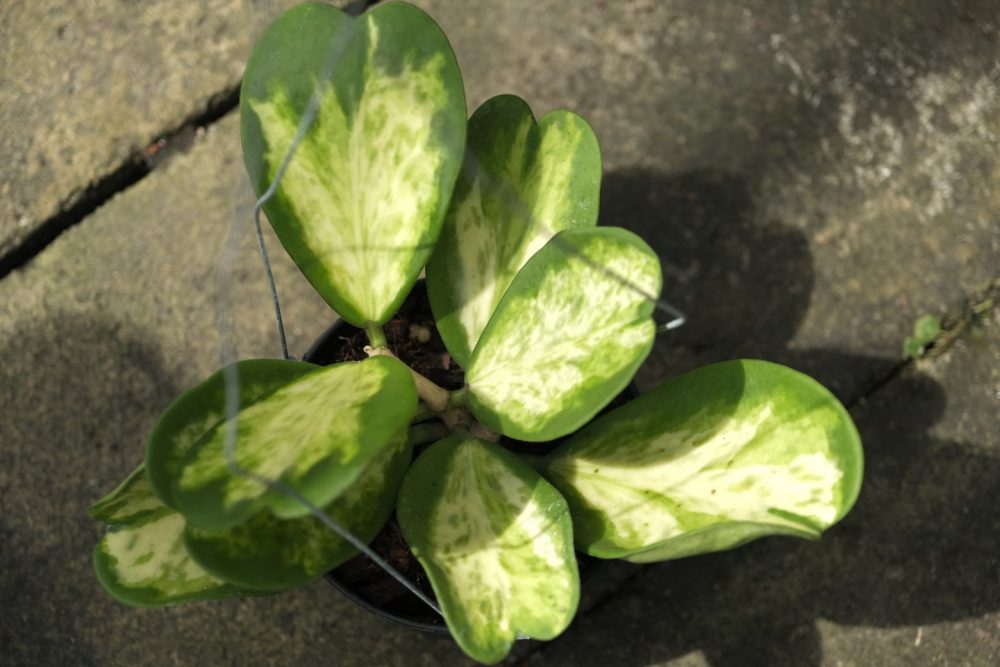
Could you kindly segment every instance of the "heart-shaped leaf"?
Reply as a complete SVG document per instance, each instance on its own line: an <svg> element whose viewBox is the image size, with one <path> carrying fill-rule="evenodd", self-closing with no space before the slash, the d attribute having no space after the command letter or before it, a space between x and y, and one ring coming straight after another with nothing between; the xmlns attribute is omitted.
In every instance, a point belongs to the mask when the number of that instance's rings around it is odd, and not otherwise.
<svg viewBox="0 0 1000 667"><path fill-rule="evenodd" d="M649 562L732 548L767 534L786 534L814 538L845 515L857 498L862 474L862 454L859 436L846 410L824 387L808 376L769 362L741 360L712 365L684 374L590 424L549 454L545 475L565 494L573 513L578 548L596 556Z"/></svg>
<svg viewBox="0 0 1000 667"><path fill-rule="evenodd" d="M280 591L302 584L328 571L356 554L357 550L313 515L295 519L280 519L265 509L238 526L222 531L207 531L188 525L185 534L185 544L192 557L209 572L232 584L257 590ZM398 489L411 460L411 450L404 430L380 452L357 480L340 496L323 508L324 512L365 542L371 541L383 526L395 507Z"/></svg>
<svg viewBox="0 0 1000 667"><path fill-rule="evenodd" d="M313 505L324 506L349 487L380 451L407 425L417 409L417 397L410 372L402 363L390 357L375 357L358 362L347 362L323 368L285 385L239 412L234 425L225 420L214 427L187 452L171 492L179 510L193 526L216 531L237 525L266 507L279 517L290 518L306 515L309 510L294 499L264 485L260 479L280 481L292 487ZM229 428L235 428L234 456L236 464L252 476L231 474L224 451Z"/></svg>
<svg viewBox="0 0 1000 667"><path fill-rule="evenodd" d="M195 600L257 594L231 585L216 578L205 571L190 558L183 544L184 518L161 502L153 492L145 475L144 467L140 466L124 483L90 509L91 515L110 524L107 532L95 548L93 558L96 574L103 587L116 599L133 606L150 607Z"/></svg>
<svg viewBox="0 0 1000 667"><path fill-rule="evenodd" d="M565 230L556 235L524 265L502 299L475 349L466 377L469 404L475 416L490 428L522 441L547 441L570 433L588 421L625 387L651 348L656 327L651 317L662 283L658 257L640 238L622 228L601 228Z"/></svg>
<svg viewBox="0 0 1000 667"><path fill-rule="evenodd" d="M594 226L597 220L601 174L600 149L592 129L580 116L565 110L550 112L536 123L528 103L513 95L500 95L487 101L470 117L466 155L436 250L427 267L428 291L438 329L452 356L465 368L495 308L522 266L559 230Z"/></svg>
<svg viewBox="0 0 1000 667"><path fill-rule="evenodd" d="M225 417L227 381L232 379L238 392L238 408L245 408L278 388L319 368L315 365L291 360L260 359L241 361L218 371L202 383L184 393L171 404L158 420L148 440L146 450L146 475L153 490L164 503L176 509L172 494L172 486L177 478L181 462L190 448Z"/></svg>
<svg viewBox="0 0 1000 667"><path fill-rule="evenodd" d="M396 311L432 252L462 159L466 127L466 109L461 76L451 48L437 25L423 12L402 2L382 5L354 20L329 5L310 3L290 9L269 26L249 57L241 93L241 128L246 167L258 195L265 193L279 172L315 91L319 97L314 120L295 150L273 198L264 207L270 221L288 253L315 288L343 318L358 326L386 321Z"/></svg>
<svg viewBox="0 0 1000 667"><path fill-rule="evenodd" d="M403 481L396 514L408 544L428 574L447 623L456 641L468 655L486 664L502 660L517 637L552 639L565 629L575 613L579 596L578 571L572 544L572 526L565 500L537 472L506 449L474 438L456 435L435 443L418 458Z"/></svg>

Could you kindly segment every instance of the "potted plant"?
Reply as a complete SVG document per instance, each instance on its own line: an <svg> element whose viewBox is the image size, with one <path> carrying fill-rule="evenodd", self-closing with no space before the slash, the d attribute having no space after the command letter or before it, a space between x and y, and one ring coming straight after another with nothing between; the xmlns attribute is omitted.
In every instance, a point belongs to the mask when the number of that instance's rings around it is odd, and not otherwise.
<svg viewBox="0 0 1000 667"><path fill-rule="evenodd" d="M557 110L536 121L527 103L511 95L492 98L467 119L461 75L447 40L429 16L407 4L389 2L355 20L325 4L305 4L289 10L268 26L249 59L241 95L241 126L246 167L277 235L304 275L342 318L366 332L365 359L320 366L290 359L244 360L228 366L179 397L163 414L147 441L144 463L90 512L109 526L93 554L98 577L110 594L131 605L152 606L210 598L274 593L307 582L350 558L395 514L407 542L425 571L451 634L466 653L485 664L499 661L517 638L553 639L569 625L580 597L576 550L593 556L651 562L731 548L771 533L816 538L850 509L860 488L862 460L859 438L847 412L827 390L806 375L765 361L737 360L707 366L671 380L633 401L593 419L626 386L652 347L662 278L658 258L640 238L623 229L596 226L601 169L598 144L591 128L577 114ZM464 369L464 387L448 391L400 361L383 330L426 267L427 296L451 362ZM512 450L507 438L530 444Z"/></svg>

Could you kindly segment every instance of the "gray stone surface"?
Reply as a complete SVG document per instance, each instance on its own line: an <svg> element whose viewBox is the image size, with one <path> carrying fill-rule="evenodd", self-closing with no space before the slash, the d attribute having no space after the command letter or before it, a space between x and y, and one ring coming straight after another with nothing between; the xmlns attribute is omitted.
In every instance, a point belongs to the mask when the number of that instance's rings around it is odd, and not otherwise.
<svg viewBox="0 0 1000 667"><path fill-rule="evenodd" d="M710 665L714 667L840 665L997 665L1000 661L1000 434L1000 309L996 309L943 357L917 363L853 410L866 450L866 480L857 505L848 517L816 543L773 537L730 552L645 567L614 599L577 621L568 632L533 655L528 665Z"/></svg>
<svg viewBox="0 0 1000 667"><path fill-rule="evenodd" d="M604 223L626 225L646 237L667 263L667 297L692 315L688 327L662 338L640 380L645 387L695 365L733 356L764 356L812 372L850 401L894 364L914 318L925 312L950 312L1000 267L1000 9L990 0L841 3L752 2L736 4L640 0L592 3L419 0L447 30L464 70L471 108L493 93L519 92L541 113L556 106L577 109L593 122L605 152ZM89 553L100 532L84 509L129 472L158 413L177 393L218 367L219 250L235 221L241 231L227 286L242 357L276 354L266 286L255 253L235 119L231 116L49 246L32 263L0 280L0 441L3 445L0 533L0 643L12 664L453 664L461 659L453 645L374 622L317 583L278 597L136 612L109 601L90 573ZM566 637L531 659L536 664L991 664L998 660L997 471L997 324L983 340L972 339L895 379L856 411L869 451L868 481L856 512L817 545L773 539L727 554L653 567L577 621ZM1 8L0 115L31 127L29 144L0 121L0 145L29 163L0 168L0 239L15 183L34 183L55 207L164 126L233 81L259 26L243 14L275 12L279 2L220 3L214 12L194 3L148 4L149 20L127 17L134 7L95 1L78 9L23 2ZM332 316L272 243L294 353L300 353ZM26 38L58 30L59 11L75 17L72 47ZM162 79L162 90L130 86L131 62ZM63 185L38 160L73 163ZM40 82L57 91L34 107L22 106ZM75 99L62 94L74 71L89 72ZM195 30L200 15L223 36L216 41ZM86 153L56 161L66 145ZM216 79L190 78L195 63Z"/></svg>
<svg viewBox="0 0 1000 667"><path fill-rule="evenodd" d="M238 84L249 49L260 30L282 8L295 4L289 0L206 0L197 2L90 0L86 2L40 2L33 0L8 0L0 5L0 156L0 257L4 256L42 222L73 205L87 187L145 149L157 137L204 110L210 98Z"/></svg>

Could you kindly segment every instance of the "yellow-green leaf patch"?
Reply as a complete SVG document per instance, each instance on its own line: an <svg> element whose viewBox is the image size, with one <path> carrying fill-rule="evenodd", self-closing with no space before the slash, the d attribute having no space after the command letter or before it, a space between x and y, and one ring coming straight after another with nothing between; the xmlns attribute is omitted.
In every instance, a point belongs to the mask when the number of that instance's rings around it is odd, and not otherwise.
<svg viewBox="0 0 1000 667"><path fill-rule="evenodd" d="M596 556L650 562L731 548L770 533L816 538L847 513L858 495L862 472L862 454L859 436L846 410L825 388L809 377L779 365L761 361L739 360L712 365L684 374L590 424L549 454L544 474L564 493L572 509L578 548Z"/></svg>
<svg viewBox="0 0 1000 667"><path fill-rule="evenodd" d="M88 514L94 519L109 524L124 524L151 512L160 512L164 505L154 492L149 482L144 463L140 464L118 487L97 502L88 509Z"/></svg>
<svg viewBox="0 0 1000 667"><path fill-rule="evenodd" d="M417 409L417 397L410 372L402 363L390 357L375 357L358 362L347 362L323 368L285 385L239 412L233 424L228 420L216 425L186 453L172 491L177 507L192 525L213 531L234 527L266 507L279 517L290 518L306 515L309 510L294 499L269 488L259 478L287 483L314 505L324 506L348 488L380 451L407 425ZM225 448L230 428L236 432L233 453L236 464L251 475L233 474L227 465Z"/></svg>
<svg viewBox="0 0 1000 667"><path fill-rule="evenodd" d="M232 380L238 393L238 408L245 408L282 386L320 368L312 364L290 360L258 359L241 361L218 371L202 383L187 391L175 400L160 417L150 435L146 448L146 475L153 490L164 503L176 509L172 494L172 486L177 477L181 462L189 449L211 429L222 421L226 412L227 381Z"/></svg>
<svg viewBox="0 0 1000 667"><path fill-rule="evenodd" d="M547 441L564 435L582 426L624 388L651 349L655 330L652 314L662 283L659 261L654 252L637 236L621 228L602 227L567 230L557 234L522 267L501 301L475 349L466 377L470 409L482 423L508 436L524 441Z"/></svg>
<svg viewBox="0 0 1000 667"><path fill-rule="evenodd" d="M104 588L115 598L131 606L150 607L188 601L254 594L246 589L235 587L212 576L191 559L183 544L184 518L161 502L153 492L146 477L144 469L141 465L122 485L91 508L91 515L110 524L106 533L94 549L93 560L97 577Z"/></svg>
<svg viewBox="0 0 1000 667"><path fill-rule="evenodd" d="M466 109L461 77L452 50L438 26L421 10L403 3L382 4L355 20L330 5L308 3L289 10L269 26L250 55L241 92L241 126L245 163L258 195L265 192L277 175L315 91L319 94L315 117L291 159L274 197L264 207L280 240L304 275L340 315L357 326L386 321L398 308L433 250L460 165L465 141Z"/></svg>
<svg viewBox="0 0 1000 667"><path fill-rule="evenodd" d="M427 573L453 637L465 652L480 662L494 663L502 659L519 636L551 640L565 629L575 613L579 596L579 579L573 547L572 526L565 501L556 490L525 463L502 447L458 434L434 444L419 457L405 477L396 513L406 540Z"/></svg>
<svg viewBox="0 0 1000 667"><path fill-rule="evenodd" d="M207 531L188 525L185 534L185 546L194 559L209 572L233 584L257 590L280 591L302 584L328 571L356 554L357 550L313 515L295 519L280 519L265 509L238 526L222 531ZM357 480L340 496L323 508L324 512L364 542L370 542L383 526L395 507L398 489L411 460L411 450L404 430L380 452Z"/></svg>
<svg viewBox="0 0 1000 667"><path fill-rule="evenodd" d="M594 226L597 220L601 174L600 149L591 127L579 115L562 109L547 114L536 123L528 103L514 95L501 95L484 102L469 120L467 151L437 248L427 267L428 292L438 328L452 356L465 368L495 308L522 266L556 233L565 229Z"/></svg>

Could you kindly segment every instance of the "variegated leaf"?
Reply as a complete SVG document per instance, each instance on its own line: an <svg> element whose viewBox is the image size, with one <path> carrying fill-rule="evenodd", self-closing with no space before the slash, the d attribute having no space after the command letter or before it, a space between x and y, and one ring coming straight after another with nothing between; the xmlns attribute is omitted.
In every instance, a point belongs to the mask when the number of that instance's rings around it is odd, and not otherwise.
<svg viewBox="0 0 1000 667"><path fill-rule="evenodd" d="M149 484L141 465L121 486L91 508L91 515L110 524L107 532L95 548L93 556L96 574L103 587L116 599L134 606L149 607L188 601L254 594L247 590L235 587L212 576L191 560L183 544L184 518L158 500Z"/></svg>
<svg viewBox="0 0 1000 667"><path fill-rule="evenodd" d="M330 6L312 2L290 9L267 28L249 59L241 93L241 125L245 162L257 194L263 194L277 175L315 90L319 101L315 117L264 210L287 251L310 282L341 316L357 326L386 321L397 309L432 252L461 162L466 130L466 109L461 77L451 48L437 25L424 12L404 3L383 4L355 20Z"/></svg>
<svg viewBox="0 0 1000 667"><path fill-rule="evenodd" d="M538 473L505 448L458 434L433 444L417 459L403 482L396 514L408 544L428 574L447 623L458 644L471 657L489 664L503 659L518 636L552 639L568 627L579 600L579 577L573 547L572 526L565 500Z"/></svg>
<svg viewBox="0 0 1000 667"><path fill-rule="evenodd" d="M466 377L469 405L475 416L490 428L523 441L547 441L564 435L586 423L625 387L651 348L656 327L651 316L661 288L661 272L657 256L640 238L622 228L602 228L565 230L556 235L524 265L505 294L476 347Z"/></svg>
<svg viewBox="0 0 1000 667"><path fill-rule="evenodd" d="M285 385L239 412L234 424L220 422L192 447L183 460L172 493L178 508L191 524L204 529L219 530L235 526L266 507L282 518L302 517L309 511L294 499L269 488L259 480L279 480L294 488L313 505L324 506L349 487L376 455L407 425L417 409L417 397L410 372L401 362L390 357L375 357L358 362L347 362L323 368ZM251 475L231 474L226 460L225 446L228 428L235 428L234 458L237 465Z"/></svg>
<svg viewBox="0 0 1000 667"><path fill-rule="evenodd" d="M163 504L154 492L149 482L144 463L140 464L119 486L89 508L87 513L94 519L109 524L119 524L126 523L138 518L147 513L160 510Z"/></svg>
<svg viewBox="0 0 1000 667"><path fill-rule="evenodd" d="M601 174L600 149L592 129L579 115L563 110L550 112L536 123L528 103L513 95L500 95L485 102L470 118L466 155L437 248L427 267L428 290L438 329L452 356L465 368L490 317L518 271L555 233L565 229L594 226L597 220Z"/></svg>
<svg viewBox="0 0 1000 667"><path fill-rule="evenodd" d="M203 382L179 396L159 418L147 442L145 461L149 482L158 497L169 506L176 508L172 495L172 486L177 477L181 462L190 448L225 417L226 407L227 381L232 380L238 393L238 409L245 408L278 388L319 368L312 364L289 360L259 359L241 361L220 370Z"/></svg>
<svg viewBox="0 0 1000 667"><path fill-rule="evenodd" d="M676 378L590 424L551 453L545 468L547 477L566 495L573 513L578 547L595 556L649 562L732 548L767 534L786 534L814 538L845 515L857 498L862 474L862 454L859 436L845 408L823 387L810 377L770 362L741 360L711 365Z"/></svg>
<svg viewBox="0 0 1000 667"><path fill-rule="evenodd" d="M258 590L281 591L304 583L328 571L356 554L357 550L313 515L295 519L280 519L265 509L239 526L222 531L207 531L188 525L185 534L185 546L194 559L209 572L233 584ZM380 452L357 480L340 496L323 508L324 512L365 542L372 541L392 513L400 484L411 461L411 450L404 430Z"/></svg>

